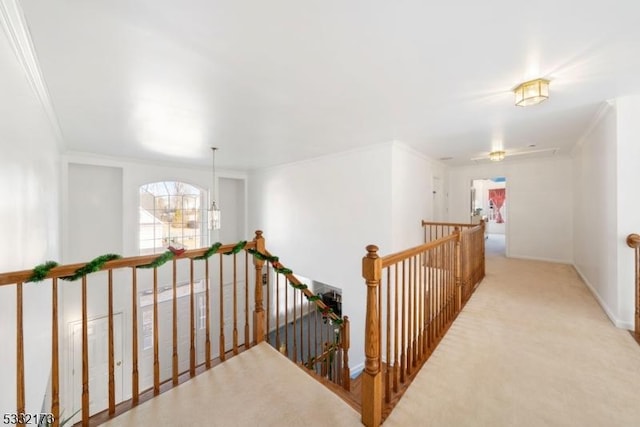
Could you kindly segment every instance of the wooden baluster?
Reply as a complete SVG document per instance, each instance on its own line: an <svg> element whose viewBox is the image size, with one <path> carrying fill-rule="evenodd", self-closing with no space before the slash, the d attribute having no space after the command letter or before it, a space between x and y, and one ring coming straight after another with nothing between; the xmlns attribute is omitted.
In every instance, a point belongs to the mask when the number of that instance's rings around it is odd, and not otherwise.
<svg viewBox="0 0 640 427"><path fill-rule="evenodd" d="M343 316L343 323L341 326L342 333L341 334L341 341L343 361L342 372L343 377L342 382L343 388L348 391L351 389L350 376L349 358L348 354L350 346L350 324L348 316Z"/></svg>
<svg viewBox="0 0 640 427"><path fill-rule="evenodd" d="M367 253L362 262L362 274L367 287L367 297L365 331L365 367L362 382L362 423L368 427L376 427L381 424L382 412L382 390L380 364L378 325L380 318L377 295L380 285L382 266L382 261L377 254L379 248L371 244L366 248Z"/></svg>
<svg viewBox="0 0 640 427"><path fill-rule="evenodd" d="M455 264L455 279L456 308L455 312L457 313L461 310L462 306L462 291L463 293L462 284L462 233L458 227L456 227L454 232L457 236L455 242L454 262Z"/></svg>
<svg viewBox="0 0 640 427"><path fill-rule="evenodd" d="M411 260L413 264L413 275L412 279L413 285L413 314L412 312L413 320L413 366L417 368L419 351L418 342L419 333L418 322L419 317L418 306L418 302L419 296L418 289L417 274L418 270L417 266L418 266L417 258L415 255Z"/></svg>
<svg viewBox="0 0 640 427"><path fill-rule="evenodd" d="M635 251L635 266L636 288L636 297L635 320L635 331L636 337L640 336L640 249L636 248Z"/></svg>
<svg viewBox="0 0 640 427"><path fill-rule="evenodd" d="M238 322L237 299L237 254L234 253L233 256L233 354L236 355L239 353L238 346Z"/></svg>
<svg viewBox="0 0 640 427"><path fill-rule="evenodd" d="M273 311L271 303L270 271L269 265L270 264L266 263L266 279L264 282L266 293L266 310L262 310L263 316L266 320L266 327L265 331L262 335L264 336L270 333L270 318ZM258 322L255 318L255 313L254 315L254 340L257 344L258 341L256 337L257 333L257 324ZM256 276L260 278L260 282L262 286L262 267L260 267L260 271L256 267ZM256 300L256 307L257 305L257 298Z"/></svg>
<svg viewBox="0 0 640 427"><path fill-rule="evenodd" d="M293 311L292 309L293 315L292 331L293 339L293 357L292 359L295 364L297 361L298 350L297 335L297 328L296 330L297 322L297 304L296 298L297 296L295 290L292 295L293 303ZM289 282L287 279L287 285ZM289 287L286 288L289 290Z"/></svg>
<svg viewBox="0 0 640 427"><path fill-rule="evenodd" d="M401 309L401 342L400 351L401 349L400 362L401 369L400 374L400 380L403 384L406 380L405 375L407 371L406 339L406 293L406 267L404 259L402 262L402 281L401 294L402 298Z"/></svg>
<svg viewBox="0 0 640 427"><path fill-rule="evenodd" d="M244 309L245 315L244 338L244 346L246 350L251 347L250 337L249 320L249 314L250 310L249 305L249 272L248 268L249 260L249 253L245 251L245 278L244 282L245 294L245 305ZM260 280L256 280L256 285L262 287Z"/></svg>
<svg viewBox="0 0 640 427"><path fill-rule="evenodd" d="M417 288L418 290L417 295L418 309L417 313L418 321L418 346L417 353L420 360L422 361L424 356L424 297L423 274L423 264L424 252L419 254L417 269Z"/></svg>
<svg viewBox="0 0 640 427"><path fill-rule="evenodd" d="M262 271L265 261L255 257L253 259L255 271L255 285L254 294L255 304L253 321L254 323L254 340L256 344L261 343L269 332L269 315L270 311L269 304L269 271L267 268L267 308L268 312L266 318L267 326L265 330L265 313L263 305ZM262 254L265 254L265 240L260 229L255 232L254 242L256 246L255 250ZM276 300L276 312L278 311L277 302Z"/></svg>
<svg viewBox="0 0 640 427"><path fill-rule="evenodd" d="M300 355L300 362L304 364L304 345L303 334L304 330L303 313L303 308L304 304L303 299L303 294L301 290L298 290L297 293L299 294L300 302L300 310L299 331L300 335L299 339Z"/></svg>
<svg viewBox="0 0 640 427"><path fill-rule="evenodd" d="M392 384L390 375L392 370L391 347L391 295L390 291L391 285L391 266L386 269L386 287L387 291L386 296L386 347L386 366L384 383L385 389L385 402L389 404L391 396L391 384Z"/></svg>
<svg viewBox="0 0 640 427"><path fill-rule="evenodd" d="M21 414L25 413L25 373L24 350L24 342L23 335L24 331L23 324L23 282L16 283L16 296L17 310L16 325L17 323L16 336L17 341L16 348L17 353L16 356L17 365L16 380L16 390L17 414ZM25 425L21 423L18 425Z"/></svg>
<svg viewBox="0 0 640 427"><path fill-rule="evenodd" d="M224 294L223 290L224 286L223 267L223 255L221 252L219 255L219 295L220 317L219 349L220 354L219 355L221 361L224 361L226 359L225 350L225 344L224 321Z"/></svg>
<svg viewBox="0 0 640 427"><path fill-rule="evenodd" d="M90 412L89 403L89 370L88 347L88 325L87 302L87 279L86 275L82 277L82 289L81 293L82 303L82 422L83 426L87 426L89 421Z"/></svg>
<svg viewBox="0 0 640 427"><path fill-rule="evenodd" d="M177 292L177 261L174 257L172 261L172 383L175 388L179 383L179 363L178 340L178 314L177 299L178 301Z"/></svg>
<svg viewBox="0 0 640 427"><path fill-rule="evenodd" d="M412 279L413 273L411 258L407 260L408 267L407 284L407 356L406 369L408 375L411 375L414 364L413 355L413 307L413 295L412 291L413 283Z"/></svg>
<svg viewBox="0 0 640 427"><path fill-rule="evenodd" d="M207 258L205 261L205 297L206 299L205 304L205 308L206 312L205 315L206 319L205 332L205 363L206 369L211 369L211 351L210 328L211 323L210 310L210 278L209 261Z"/></svg>
<svg viewBox="0 0 640 427"><path fill-rule="evenodd" d="M279 324L280 316L280 311L279 307L280 301L280 276L277 272L275 276L276 280L275 287L276 285L276 301L275 305L276 321L276 348L281 352L280 335L280 322Z"/></svg>
<svg viewBox="0 0 640 427"><path fill-rule="evenodd" d="M53 427L58 427L59 425L60 412L59 395L59 344L58 309L58 278L53 278L52 281L52 364L51 368L52 374L52 395L51 412L53 416Z"/></svg>
<svg viewBox="0 0 640 427"><path fill-rule="evenodd" d="M317 307L314 302L313 307L313 311L314 333L314 337L313 354L313 358L317 360L318 354L318 329L319 325L318 320L318 314ZM314 367L315 369L315 365L314 363Z"/></svg>
<svg viewBox="0 0 640 427"><path fill-rule="evenodd" d="M132 403L135 407L139 402L139 382L138 359L138 324L137 309L138 305L137 284L137 270L134 266L132 269Z"/></svg>
<svg viewBox="0 0 640 427"><path fill-rule="evenodd" d="M108 353L109 351L108 360L108 412L111 417L115 412L115 370L114 341L113 296L113 270L109 268L108 273Z"/></svg>
<svg viewBox="0 0 640 427"><path fill-rule="evenodd" d="M311 362L311 306L314 305L312 302L307 301L307 313L306 317L307 321L307 362Z"/></svg>
<svg viewBox="0 0 640 427"><path fill-rule="evenodd" d="M284 288L285 310L284 328L285 338L285 346L286 356L289 357L289 353L288 326L289 325L288 318L289 308L288 301L289 287L288 280L285 276L284 281Z"/></svg>
<svg viewBox="0 0 640 427"><path fill-rule="evenodd" d="M428 348L428 325L429 321L428 317L429 313L428 296L428 274L426 262L428 252L423 252L423 262L421 267L422 281L421 285L423 289L422 309L423 335L423 357L427 358Z"/></svg>
<svg viewBox="0 0 640 427"><path fill-rule="evenodd" d="M196 352L195 337L196 333L195 314L195 297L194 274L194 260L190 258L190 297L189 301L190 305L190 376L194 377L196 373Z"/></svg>
<svg viewBox="0 0 640 427"><path fill-rule="evenodd" d="M399 389L399 382L398 384L400 367L399 360L399 354L398 350L399 346L398 338L399 334L399 311L398 278L398 269L397 264L393 264L394 272L394 319L393 323L394 325L394 342L393 346L394 350L393 362L394 360L393 381L393 389L396 394Z"/></svg>
<svg viewBox="0 0 640 427"><path fill-rule="evenodd" d="M158 395L160 392L160 376L159 353L159 339L158 328L159 324L158 309L158 274L157 267L153 267L153 348L154 354L153 358L154 378L154 395Z"/></svg>

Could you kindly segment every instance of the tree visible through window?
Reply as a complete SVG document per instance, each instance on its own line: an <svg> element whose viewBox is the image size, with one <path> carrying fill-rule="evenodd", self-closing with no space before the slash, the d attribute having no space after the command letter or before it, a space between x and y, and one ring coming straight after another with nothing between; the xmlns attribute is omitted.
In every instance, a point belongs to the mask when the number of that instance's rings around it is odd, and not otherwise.
<svg viewBox="0 0 640 427"><path fill-rule="evenodd" d="M183 245L186 249L191 249L205 246L207 242L207 235L204 221L206 216L203 191L189 184L176 181L166 181L141 185L139 195L139 248L140 254L158 253L165 251L167 246L174 244Z"/></svg>

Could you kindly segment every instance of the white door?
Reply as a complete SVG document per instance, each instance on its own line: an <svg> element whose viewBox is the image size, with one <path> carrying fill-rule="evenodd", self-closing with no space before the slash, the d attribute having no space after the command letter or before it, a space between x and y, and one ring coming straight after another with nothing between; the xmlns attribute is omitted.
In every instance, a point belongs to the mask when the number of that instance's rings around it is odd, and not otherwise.
<svg viewBox="0 0 640 427"><path fill-rule="evenodd" d="M433 217L431 220L435 222L439 222L444 220L443 202L444 198L443 187L441 178L434 176L432 179L432 195Z"/></svg>
<svg viewBox="0 0 640 427"><path fill-rule="evenodd" d="M108 364L109 360L108 347L108 317L105 316L88 321L88 342L90 415L108 409ZM73 386L73 404L74 408L68 415L72 414L81 408L82 394L82 321L70 323L70 329L72 336L72 364L71 379ZM115 313L114 318L114 343L115 395L116 403L122 401L123 378L122 339L122 313ZM79 421L82 414L78 413L73 422Z"/></svg>

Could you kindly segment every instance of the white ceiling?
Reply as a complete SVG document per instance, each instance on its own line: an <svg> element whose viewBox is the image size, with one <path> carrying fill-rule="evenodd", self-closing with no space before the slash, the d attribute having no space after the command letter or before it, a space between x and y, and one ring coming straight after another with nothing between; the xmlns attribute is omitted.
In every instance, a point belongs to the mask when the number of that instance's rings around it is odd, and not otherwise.
<svg viewBox="0 0 640 427"><path fill-rule="evenodd" d="M210 165L210 146L220 146L217 161L220 167L246 169L289 162L391 140L401 141L434 158L453 157L447 164L462 164L497 147L513 150L556 148L559 155L568 153L588 127L603 101L640 90L640 2L636 0L595 1L539 0L535 2L518 0L455 1L311 0L181 0L21 0L35 50L63 136L65 149L131 158ZM523 80L542 76L551 79L551 99L535 107L514 107L511 89Z"/></svg>

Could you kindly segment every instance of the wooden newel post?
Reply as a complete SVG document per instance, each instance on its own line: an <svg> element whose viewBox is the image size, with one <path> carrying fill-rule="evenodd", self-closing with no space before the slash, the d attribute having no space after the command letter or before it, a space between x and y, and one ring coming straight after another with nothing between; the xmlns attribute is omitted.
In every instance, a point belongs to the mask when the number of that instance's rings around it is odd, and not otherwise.
<svg viewBox="0 0 640 427"><path fill-rule="evenodd" d="M462 303L462 284L462 261L461 244L462 234L460 229L457 225L454 229L454 234L456 235L454 256L455 258L455 279L456 305L455 310L457 314L460 311Z"/></svg>
<svg viewBox="0 0 640 427"><path fill-rule="evenodd" d="M262 272L265 261L254 256L255 276L255 298L254 323L254 340L256 344L264 341L265 333L265 314L263 304L263 293ZM256 251L262 254L265 254L265 240L262 234L264 233L260 230L256 230L254 241L256 244Z"/></svg>
<svg viewBox="0 0 640 427"><path fill-rule="evenodd" d="M370 245L366 247L367 253L362 262L362 272L367 288L367 297L365 327L365 367L362 382L362 423L368 427L376 427L381 424L382 410L382 381L380 357L379 351L380 345L379 327L380 321L380 314L378 304L378 295L382 273L382 261L377 254L378 246Z"/></svg>
<svg viewBox="0 0 640 427"><path fill-rule="evenodd" d="M634 249L635 259L635 298L634 319L635 327L634 331L636 338L640 336L640 235L636 234L630 234L627 238L626 242L629 247Z"/></svg>

